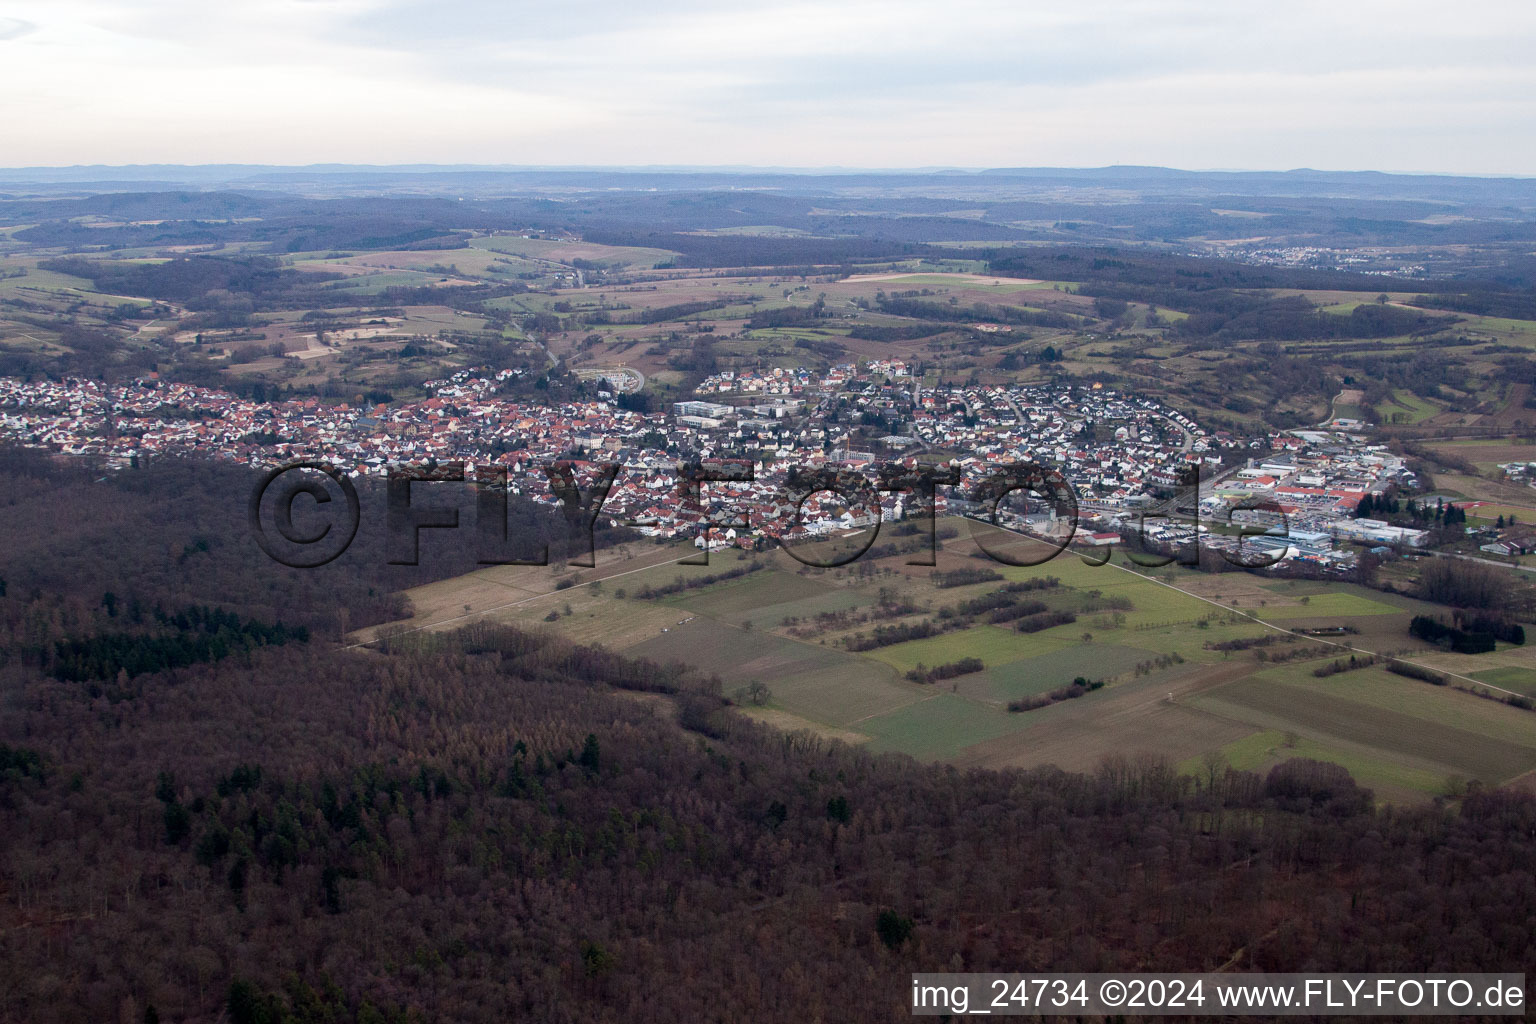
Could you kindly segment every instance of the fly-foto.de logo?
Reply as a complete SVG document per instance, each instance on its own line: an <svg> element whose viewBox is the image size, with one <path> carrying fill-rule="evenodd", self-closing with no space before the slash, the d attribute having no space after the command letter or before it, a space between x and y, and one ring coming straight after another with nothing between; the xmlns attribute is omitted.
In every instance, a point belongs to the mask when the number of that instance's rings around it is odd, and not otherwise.
<svg viewBox="0 0 1536 1024"><path fill-rule="evenodd" d="M853 563L873 548L892 504L897 516L926 528L927 543L907 564L934 565L938 546L936 511L940 494L972 524L971 538L983 555L1008 566L1039 566L1075 546L1086 565L1105 565L1118 542L1129 539L1128 556L1142 565L1197 564L1205 528L1199 524L1199 477L1192 468L1160 510L1139 509L1127 536L1082 531L1083 512L1075 487L1058 469L1033 463L996 465L975 481L965 481L958 467L892 463L856 469L830 464L792 468L771 486L760 486L752 460L717 459L678 463L665 487L652 484L656 507L671 515L672 534L691 532L702 551L682 564L707 564L712 541L728 534L762 536L808 567L833 568ZM550 546L509 529L509 495L529 488L526 475L514 489L505 465L480 465L470 472L464 463L388 465L385 480L386 561L394 565L418 565L422 530L464 531L481 565L549 565ZM293 568L317 568L340 557L357 537L363 506L351 477L328 463L307 459L270 469L253 488L246 511L254 540L269 557ZM557 461L542 465L543 502L556 508L567 532L566 561L572 566L594 567L598 523L606 517L615 525L653 527L669 520L616 515L603 511L624 464ZM1243 537L1285 537L1288 532L1285 511L1272 503L1256 501L1228 511L1221 557L1239 568L1261 568L1278 563L1284 552L1243 548ZM1172 553L1158 552L1147 536L1148 522L1179 521L1192 541ZM807 513L813 498L846 510L841 519L816 519ZM1262 513L1269 522L1255 526L1232 520L1233 511ZM424 487L439 494L457 487L454 504L423 500ZM849 542L828 554L825 542L839 535ZM1014 541L1022 534L1035 542L1022 552ZM473 507L472 525L466 527L461 506Z"/></svg>

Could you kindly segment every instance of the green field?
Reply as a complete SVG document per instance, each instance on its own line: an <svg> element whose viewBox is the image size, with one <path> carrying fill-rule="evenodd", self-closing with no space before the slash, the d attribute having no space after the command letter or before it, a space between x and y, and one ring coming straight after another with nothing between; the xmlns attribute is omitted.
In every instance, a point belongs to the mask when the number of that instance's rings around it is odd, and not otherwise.
<svg viewBox="0 0 1536 1024"><path fill-rule="evenodd" d="M1338 402L1333 405L1333 418L1357 420L1369 422L1373 419L1372 411L1360 405Z"/></svg>
<svg viewBox="0 0 1536 1024"><path fill-rule="evenodd" d="M931 692L905 681L887 666L829 647L802 642L760 631L747 631L702 616L669 629L668 633L628 648L625 653L662 662L682 661L723 678L727 691L759 679L771 688L773 704L812 721L840 727L855 727L863 719L910 704Z"/></svg>
<svg viewBox="0 0 1536 1024"><path fill-rule="evenodd" d="M354 276L330 283L326 287L327 291L339 292L345 295L376 295L391 287L414 288L428 287L439 282L444 275L435 273L401 270L380 270L380 272Z"/></svg>
<svg viewBox="0 0 1536 1024"><path fill-rule="evenodd" d="M1376 406L1375 411L1378 420L1383 423L1402 423L1410 425L1416 425L1438 414L1441 410L1439 406L1422 398L1407 389L1395 389L1391 399Z"/></svg>
<svg viewBox="0 0 1536 1024"><path fill-rule="evenodd" d="M1016 280L980 274L986 281L973 280L949 274L915 273L900 275L878 283L884 287L896 289L908 287L946 287L957 290L1008 293L1031 290L1051 290L1056 282ZM859 284L864 283L855 281L850 283Z"/></svg>
<svg viewBox="0 0 1536 1024"><path fill-rule="evenodd" d="M1536 698L1536 670L1519 667L1503 667L1486 669L1470 673L1471 677L1485 683Z"/></svg>
<svg viewBox="0 0 1536 1024"><path fill-rule="evenodd" d="M1064 645L1049 652L1003 664L957 680L968 693L983 693L1001 701L1042 693L1069 684L1079 676L1091 679L1106 679L1133 671L1137 664L1155 659L1156 652L1113 644L1096 643Z"/></svg>
<svg viewBox="0 0 1536 1024"><path fill-rule="evenodd" d="M940 760L953 758L966 748L980 742L1020 731L1029 725L1024 716L1012 715L948 693L941 692L896 711L860 722L858 729L871 737L870 748L877 751L899 751L924 760Z"/></svg>
<svg viewBox="0 0 1536 1024"><path fill-rule="evenodd" d="M839 598L856 603L861 596L842 587L834 588L819 580L779 571L759 571L739 578L719 583L697 590L689 590L665 598L662 602L734 621L743 617L766 624L776 624L785 616L773 614L770 610L785 606L796 606L828 597Z"/></svg>
<svg viewBox="0 0 1536 1024"><path fill-rule="evenodd" d="M814 616L825 611L878 616L878 590L891 587L922 610L891 621L914 623L993 589L997 582L939 589L930 569L906 566L903 554L870 564L871 572L807 570L783 555L767 555L767 569L652 601L634 597L640 589L744 564L727 556L709 569L658 563L593 588L579 587L519 603L515 619L661 662L683 661L719 678L728 696L759 680L772 694L757 717L785 728L802 728L922 758L992 766L1054 763L1085 771L1113 753L1150 753L1188 766L1216 750L1238 767L1262 770L1286 757L1303 756L1339 763L1388 802L1417 802L1448 791L1454 777L1497 785L1536 767L1536 714L1371 668L1317 679L1311 670L1335 656L1277 664L1269 659L1322 642L1286 637L1246 616L1288 623L1340 623L1360 630L1348 642L1368 650L1400 650L1418 602L1336 582L1279 580L1250 575L1204 576L1179 567L1149 570L1114 563L1098 567L1066 554L1034 567L989 566L1007 581L1053 576L1059 585L1023 595L1058 609L1079 609L1078 621L1030 634L980 619L965 629L861 652L847 651L842 639L885 620L848 621L818 634ZM1007 712L1006 702L1062 687L1080 675L1109 684L1080 698L1020 713ZM1457 669L1493 686L1536 694L1536 670L1510 665ZM979 658L984 670L925 685L904 678L908 670ZM981 567L965 538L944 545L937 571ZM1277 634L1281 642L1255 651L1210 651L1208 643ZM1086 603L1125 597L1132 607L1118 612L1080 611ZM1156 666L1157 657L1176 653L1178 662ZM550 607L571 609L545 624Z"/></svg>
<svg viewBox="0 0 1536 1024"><path fill-rule="evenodd" d="M609 246L593 243L526 238L511 234L495 234L471 239L470 243L472 247L515 256L522 256L568 264L572 259L584 259L598 263L646 267L673 259L678 254L672 251L654 248Z"/></svg>
<svg viewBox="0 0 1536 1024"><path fill-rule="evenodd" d="M1341 592L1336 588L1324 593L1309 595L1306 604L1264 606L1254 611L1262 618L1279 620L1284 619L1342 617L1398 614L1402 610L1393 606L1361 595Z"/></svg>
<svg viewBox="0 0 1536 1024"><path fill-rule="evenodd" d="M61 303L71 304L83 301L110 308L122 305L139 306L149 305L148 300L99 292L90 280L49 270L40 269L31 263L7 264L6 270L19 266L27 270L24 276L0 277L0 299L24 301L52 306Z"/></svg>
<svg viewBox="0 0 1536 1024"><path fill-rule="evenodd" d="M1373 668L1318 678L1311 676L1310 665L1290 665L1261 672L1203 693L1194 703L1203 710L1253 724L1256 729L1296 733L1302 738L1370 764L1375 771L1405 770L1440 780L1457 775L1497 785L1536 767L1536 716L1447 687L1436 687Z"/></svg>
<svg viewBox="0 0 1536 1024"><path fill-rule="evenodd" d="M1449 778L1427 769L1410 767L1348 749L1343 745L1331 746L1306 738L1273 730L1263 730L1220 748L1219 752L1234 769L1263 773L1282 761L1294 758L1305 758L1337 764L1346 769L1362 786L1391 792L1406 791L1433 795L1447 791ZM1184 771L1198 776L1204 768L1203 758L1188 759L1180 767Z"/></svg>
<svg viewBox="0 0 1536 1024"><path fill-rule="evenodd" d="M977 625L969 629L875 649L864 653L870 658L889 665L904 673L921 663L931 667L971 657L979 658L990 667L1057 650L1074 642L1065 636L1053 636L1054 629L1032 634L1022 634L1001 626Z"/></svg>
<svg viewBox="0 0 1536 1024"><path fill-rule="evenodd" d="M1464 326L1468 329L1484 331L1504 336L1506 340L1516 343L1523 341L1536 343L1536 322L1525 320L1487 316L1471 316L1466 318Z"/></svg>
<svg viewBox="0 0 1536 1024"><path fill-rule="evenodd" d="M1497 502L1481 502L1475 507L1467 510L1468 522L1493 523L1501 516L1507 521L1513 520L1524 523L1536 522L1536 509Z"/></svg>

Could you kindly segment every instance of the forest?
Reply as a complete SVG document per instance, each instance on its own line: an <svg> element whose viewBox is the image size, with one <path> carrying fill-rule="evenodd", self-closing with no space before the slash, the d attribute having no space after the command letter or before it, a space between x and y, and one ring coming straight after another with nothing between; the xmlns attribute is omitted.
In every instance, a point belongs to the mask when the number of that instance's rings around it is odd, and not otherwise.
<svg viewBox="0 0 1536 1024"><path fill-rule="evenodd" d="M1132 167L1073 170L1004 169L964 172L807 173L613 170L302 169L166 168L98 169L104 178L45 180L12 170L0 184L0 222L22 225L21 240L49 247L199 245L253 241L273 252L337 249L454 249L462 246L464 229L573 231L617 244L687 245L685 266L741 266L765 262L763 254L821 252L787 262L833 262L826 239L716 238L695 231L772 224L808 235L850 236L892 247L956 240L1151 243L1228 232L1232 223L1220 210L1233 207L1264 218L1266 233L1316 244L1511 245L1527 250L1536 230L1529 216L1529 180L1418 175L1362 175L1306 171L1277 174L1203 173ZM356 194L388 180L404 191L386 196ZM1427 218L1454 210L1462 216L1432 224ZM980 216L956 216L958 205L976 206Z"/></svg>
<svg viewBox="0 0 1536 1024"><path fill-rule="evenodd" d="M1215 763L1191 775L1151 758L1109 758L1095 772L956 770L757 725L740 716L712 677L506 626L393 636L373 649L338 649L337 628L396 617L401 567L385 567L377 537L359 537L360 561L306 573L268 563L240 531L241 470L193 464L156 466L107 478L14 452L3 461L6 553L0 627L0 1021L225 1020L236 1022L887 1020L904 1015L908 973L923 970L1526 970L1536 954L1536 799L1474 787L1460 802L1384 809L1340 767L1295 757L1261 776ZM153 640L226 637L219 656L177 657ZM127 636L166 659L111 668Z"/></svg>
<svg viewBox="0 0 1536 1024"><path fill-rule="evenodd" d="M705 569L627 578L606 607L564 563L574 551L560 511L509 494L507 536L551 549L538 583L565 609L467 626L475 593L436 604L431 585L478 569L470 531L422 530L419 565L389 564L385 488L360 477L361 530L343 557L314 571L283 567L256 548L245 515L257 470L155 451L111 460L0 449L0 1021L417 1022L875 1021L903 1017L913 970L1526 970L1536 958L1536 796L1451 775L1406 804L1380 779L1305 737L1254 732L1264 760L1241 761L1223 740L1177 762L1127 753L1078 770L956 767L878 751L859 711L847 729L795 716L787 671L727 681L680 663L692 635L730 636L744 662L775 627L764 611L730 634L685 633L700 604L784 591L783 648L828 666L817 685L859 687L846 667L885 672L937 708L1011 664L995 654L1077 641L1163 696L1161 672L1214 679L1250 659L1268 671L1333 648L1275 643L1199 618L1205 650L1128 652L1093 636L1121 626L1133 601L1048 576L1019 581L986 559L939 568L932 598L910 587L823 588L809 561L783 574L771 549ZM0 196L7 376L195 383L261 402L305 398L367 410L441 391L443 417L471 421L477 399L443 378L499 375L485 396L548 408L596 401L621 365L641 383L610 398L620 409L665 412L710 376L899 359L922 381L982 391L1015 382L1155 396L1214 432L1255 439L1336 416L1379 418L1423 487L1363 499L1356 512L1467 541L1468 510L1414 502L1435 488L1494 486L1477 464L1527 457L1476 443L1525 430L1536 374L1523 321L1536 307L1527 182L1460 183L1489 206L1446 205L1445 182L1317 176L1275 182L1122 169L1103 172L761 176L571 173L412 175L422 192L364 199L323 173L110 194L43 183ZM1384 567L1376 597L1432 602L1396 630L1449 659L1525 641L1501 613L1528 600L1478 562L1404 558ZM1384 255L1368 271L1214 258L1205 241L1260 222L1274 246L1422 242L1445 260L1416 277ZM825 429L857 449L912 427L904 397L876 386L810 398L781 430ZM995 701L1009 728L1034 728L1125 690L1112 668L1086 664ZM1466 678L1373 654L1306 674L1331 686L1385 670L1409 695L1465 696ZM215 426L221 411L150 404L103 424L111 438L136 438L164 423ZM697 439L660 418L612 441L694 457ZM870 546L848 579L881 558L928 553L929 536L904 523ZM605 613L630 619L649 659L594 645ZM491 459L535 446L536 422L464 444ZM600 520L596 545L642 544L631 530ZM1466 446L1435 445L1436 417L1468 433ZM563 457L595 458L603 439L581 433ZM239 445L287 441L256 423ZM1258 589L1255 609L1305 605ZM895 668L903 643L933 646Z"/></svg>

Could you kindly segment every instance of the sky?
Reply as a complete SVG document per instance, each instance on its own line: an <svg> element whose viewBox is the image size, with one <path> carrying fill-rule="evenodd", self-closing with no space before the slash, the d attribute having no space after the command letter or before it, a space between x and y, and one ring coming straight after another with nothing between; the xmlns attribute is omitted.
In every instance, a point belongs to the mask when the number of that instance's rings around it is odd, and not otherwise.
<svg viewBox="0 0 1536 1024"><path fill-rule="evenodd" d="M1323 169L1536 175L1536 5L1526 0L1296 0L1262 4L1246 0L969 0L728 4L669 0L232 0L0 0L0 83L5 100L0 166L171 163L469 163L543 165L740 165L794 167L949 167L1159 165L1194 169Z"/></svg>

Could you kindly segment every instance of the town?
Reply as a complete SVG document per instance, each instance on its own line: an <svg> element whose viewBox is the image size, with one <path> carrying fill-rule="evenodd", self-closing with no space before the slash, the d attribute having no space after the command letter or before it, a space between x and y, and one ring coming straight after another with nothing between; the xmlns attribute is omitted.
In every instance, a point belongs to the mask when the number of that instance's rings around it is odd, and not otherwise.
<svg viewBox="0 0 1536 1024"><path fill-rule="evenodd" d="M718 373L699 384L700 400L678 401L668 413L624 410L608 390L587 401L540 406L499 396L502 386L527 371L466 369L425 384L426 400L368 407L313 399L260 403L220 391L147 377L114 386L83 378L29 381L0 377L0 436L69 456L93 457L116 469L194 453L264 468L302 459L322 460L353 476L382 476L390 466L461 463L469 481L504 474L510 491L553 506L543 466L564 460L586 481L598 463L622 464L600 514L660 540L682 537L713 549L790 543L897 521L920 511L912 493L885 492L859 506L827 492L794 495L785 482L790 471L946 464L959 472L959 486L937 488L932 501L936 515L972 515L1067 546L1106 547L1131 537L1164 551L1194 543L1268 566L1291 560L1326 570L1347 570L1361 545L1380 553L1418 547L1426 532L1355 516L1364 497L1418 486L1402 458L1348 430L1299 430L1246 437L1206 429L1159 402L1101 387L1041 386L923 387L901 360L876 360L817 372L803 368ZM1002 468L1022 463L1059 471L1074 493L1070 509L1045 494L1017 494L992 504L975 499L977 484ZM703 499L678 485L678 460L747 459L756 470L751 481L711 486ZM902 430L859 442L869 422ZM1197 502L1186 493L1200 480Z"/></svg>
<svg viewBox="0 0 1536 1024"><path fill-rule="evenodd" d="M1006 1013L1079 1018L1518 1014L1536 947L1536 560L1536 136L1536 5L1299 3L446 4L409 0L29 2L0 10L9 97L0 223L0 1023L426 1024L872 1023Z"/></svg>

